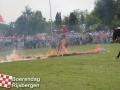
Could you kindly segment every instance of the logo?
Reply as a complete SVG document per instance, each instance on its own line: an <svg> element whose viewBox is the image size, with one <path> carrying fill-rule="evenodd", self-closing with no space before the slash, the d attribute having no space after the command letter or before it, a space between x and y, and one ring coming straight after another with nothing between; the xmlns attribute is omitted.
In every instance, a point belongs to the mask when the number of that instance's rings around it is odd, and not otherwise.
<svg viewBox="0 0 120 90"><path fill-rule="evenodd" d="M39 88L40 86L39 82L40 84L40 78L34 78L36 77L28 78L19 78L8 75L0 74L0 87L9 88Z"/></svg>
<svg viewBox="0 0 120 90"><path fill-rule="evenodd" d="M0 75L0 85L1 87L10 88L11 87L12 77L12 76L1 74Z"/></svg>

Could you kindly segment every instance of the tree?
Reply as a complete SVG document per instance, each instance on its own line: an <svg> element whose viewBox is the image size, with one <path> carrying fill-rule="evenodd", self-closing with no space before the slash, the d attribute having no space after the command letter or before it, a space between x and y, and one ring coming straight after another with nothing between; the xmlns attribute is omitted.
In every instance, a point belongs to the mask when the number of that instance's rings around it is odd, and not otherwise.
<svg viewBox="0 0 120 90"><path fill-rule="evenodd" d="M114 15L115 8L115 4L114 0L96 0L95 3L94 13L100 20L101 18L101 20L103 24L104 25L108 27L107 29L113 28L111 27Z"/></svg>
<svg viewBox="0 0 120 90"><path fill-rule="evenodd" d="M30 6L26 6L25 8L25 12L24 10L23 13L15 22L15 29L17 34L25 34L25 35L29 34L33 35L31 34L36 34L37 32L41 32L39 30L43 30L41 29L38 30L38 27L40 26L37 26L41 24L41 22L45 21L45 19L42 15L41 11L33 11L35 12L31 11L32 10L28 7Z"/></svg>
<svg viewBox="0 0 120 90"><path fill-rule="evenodd" d="M33 15L33 17L32 24L33 22L32 29L33 27L32 32L34 32L34 35L37 31L36 28L38 24L44 21L44 19L42 15L41 11L36 11ZM40 30L42 30L41 28Z"/></svg>
<svg viewBox="0 0 120 90"><path fill-rule="evenodd" d="M120 0L117 0L116 4L115 15L117 15L117 16L120 20Z"/></svg>
<svg viewBox="0 0 120 90"><path fill-rule="evenodd" d="M27 22L27 18L22 15L15 21L15 33L19 34L23 34L26 30L25 29Z"/></svg>
<svg viewBox="0 0 120 90"><path fill-rule="evenodd" d="M71 14L70 12L69 23L69 29L74 30L74 26L76 25L77 18L73 12Z"/></svg>
<svg viewBox="0 0 120 90"><path fill-rule="evenodd" d="M9 25L0 23L0 35L5 36L3 35L7 36L9 33L8 32L10 28L9 29Z"/></svg>
<svg viewBox="0 0 120 90"><path fill-rule="evenodd" d="M55 23L57 28L60 27L62 22L61 17L61 13L59 13L57 12L55 19Z"/></svg>
<svg viewBox="0 0 120 90"><path fill-rule="evenodd" d="M63 25L64 23L67 27L68 29L69 27L69 16L64 16L62 23Z"/></svg>
<svg viewBox="0 0 120 90"><path fill-rule="evenodd" d="M119 27L120 25L120 0L117 0L115 9L114 20L113 18L113 23L112 23L114 28Z"/></svg>
<svg viewBox="0 0 120 90"><path fill-rule="evenodd" d="M94 16L91 12L91 14L87 15L85 19L86 29L89 30L90 29L95 30L100 28L96 26L100 26L97 24L100 24L100 20L95 14ZM91 28L92 27L94 28Z"/></svg>

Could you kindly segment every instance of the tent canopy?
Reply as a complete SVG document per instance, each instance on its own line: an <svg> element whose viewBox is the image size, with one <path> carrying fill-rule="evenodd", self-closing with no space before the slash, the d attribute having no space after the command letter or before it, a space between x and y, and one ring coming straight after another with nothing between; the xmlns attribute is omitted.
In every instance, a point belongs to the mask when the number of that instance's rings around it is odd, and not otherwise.
<svg viewBox="0 0 120 90"><path fill-rule="evenodd" d="M118 29L120 29L120 27L115 28Z"/></svg>
<svg viewBox="0 0 120 90"><path fill-rule="evenodd" d="M1 15L0 16L0 22L4 22L4 21Z"/></svg>

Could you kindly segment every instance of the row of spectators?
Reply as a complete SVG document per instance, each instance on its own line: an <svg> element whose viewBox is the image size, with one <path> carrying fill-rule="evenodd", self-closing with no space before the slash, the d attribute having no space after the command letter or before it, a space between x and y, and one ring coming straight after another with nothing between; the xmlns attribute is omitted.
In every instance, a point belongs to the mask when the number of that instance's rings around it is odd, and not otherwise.
<svg viewBox="0 0 120 90"><path fill-rule="evenodd" d="M11 49L15 47L18 49L31 48L36 48L47 47L52 45L57 46L61 37L61 34L57 34L54 39L53 37L52 39L52 36L47 35L49 34L44 34L42 35L29 35L25 36L23 35L19 36L17 35L6 37L0 37L0 48L1 50L6 49L6 50ZM76 33L72 32L70 33L66 33L66 40L68 45L74 45L89 44L96 44L101 43L99 44L113 43L112 36L113 36L113 32L111 31L93 31L95 32L90 32ZM120 42L119 38L117 42Z"/></svg>

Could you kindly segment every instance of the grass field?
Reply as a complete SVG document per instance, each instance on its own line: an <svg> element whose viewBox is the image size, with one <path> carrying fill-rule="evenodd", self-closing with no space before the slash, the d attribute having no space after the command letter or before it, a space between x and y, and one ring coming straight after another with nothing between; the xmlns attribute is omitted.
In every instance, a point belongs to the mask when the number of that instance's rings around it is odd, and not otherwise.
<svg viewBox="0 0 120 90"><path fill-rule="evenodd" d="M43 59L36 60L22 61L7 63L0 64L0 74L4 74L14 76L12 77L25 78L30 78L32 77L41 78L40 84L40 88L33 88L33 90L120 90L120 59L115 59L120 49L120 44L103 44L105 45L101 45L109 52L97 54L82 55L76 56L66 56L53 58ZM33 49L19 50L18 52L24 55L28 55L40 53L44 53L49 52L50 49L48 48L41 48L39 49ZM90 49L94 49L95 47L95 45L83 45L79 46L72 46L68 48L69 50L74 51L86 51ZM0 56L3 57L10 54L13 51L0 51ZM18 90L30 90L32 89L26 88L19 88ZM16 90L18 89L13 87L9 90ZM6 90L6 88L4 88L0 87L0 90ZM36 85L36 82L23 82L26 83L35 83ZM16 82L19 83L23 83L21 82Z"/></svg>

